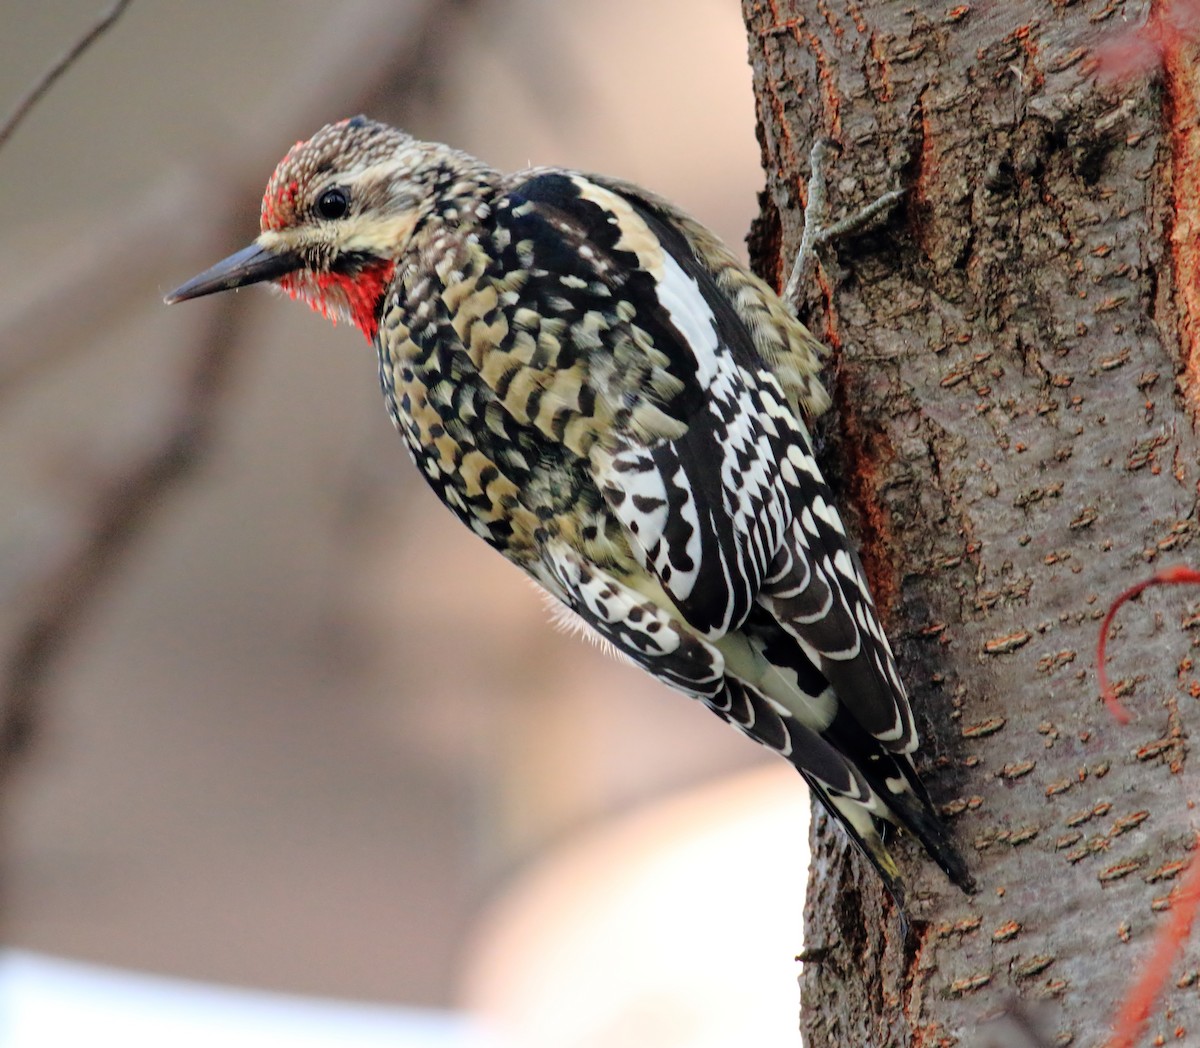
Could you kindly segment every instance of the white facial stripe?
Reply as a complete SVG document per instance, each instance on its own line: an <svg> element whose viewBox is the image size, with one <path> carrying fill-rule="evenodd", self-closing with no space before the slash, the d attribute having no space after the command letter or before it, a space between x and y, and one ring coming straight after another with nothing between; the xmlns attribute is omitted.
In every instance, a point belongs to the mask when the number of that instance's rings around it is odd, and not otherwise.
<svg viewBox="0 0 1200 1048"><path fill-rule="evenodd" d="M279 230L266 230L256 239L259 245L270 250L301 250L319 245L329 245L335 248L337 253L363 253L385 258L393 257L399 254L407 243L416 224L417 216L414 211L386 216L372 215L351 215L345 219L311 224Z"/></svg>

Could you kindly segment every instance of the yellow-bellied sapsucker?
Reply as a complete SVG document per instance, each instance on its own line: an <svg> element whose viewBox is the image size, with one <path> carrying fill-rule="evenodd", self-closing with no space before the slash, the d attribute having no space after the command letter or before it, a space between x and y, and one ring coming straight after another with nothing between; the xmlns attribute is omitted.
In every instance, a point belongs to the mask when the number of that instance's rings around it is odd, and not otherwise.
<svg viewBox="0 0 1200 1048"><path fill-rule="evenodd" d="M908 828L955 883L969 889L970 876L911 764L918 740L909 703L855 552L814 459L806 422L830 403L818 377L823 349L770 288L746 269L709 231L663 199L627 183L567 170L537 169L506 176L463 153L358 116L326 127L292 149L274 172L264 196L259 238L167 296L173 302L268 280L328 315L349 317L376 346L386 404L426 482L461 521L526 572L617 651L791 761L900 897L899 873L879 834L884 821Z"/></svg>

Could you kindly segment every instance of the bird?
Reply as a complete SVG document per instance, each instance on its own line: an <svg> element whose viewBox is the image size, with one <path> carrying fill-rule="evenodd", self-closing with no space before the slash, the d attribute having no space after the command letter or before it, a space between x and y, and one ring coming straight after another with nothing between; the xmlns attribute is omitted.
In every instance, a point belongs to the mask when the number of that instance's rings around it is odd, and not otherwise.
<svg viewBox="0 0 1200 1048"><path fill-rule="evenodd" d="M289 150L266 184L257 239L167 295L168 304L266 281L328 317L351 321L375 347L385 404L417 468L442 503L469 529L529 575L574 622L611 649L788 760L872 865L903 913L905 884L888 844L894 826L911 833L956 886L973 891L970 872L914 767L918 739L912 709L856 551L814 455L810 426L831 404L820 375L827 352L786 303L699 222L659 195L614 178L547 166L506 174L463 152L359 115L327 125Z"/></svg>

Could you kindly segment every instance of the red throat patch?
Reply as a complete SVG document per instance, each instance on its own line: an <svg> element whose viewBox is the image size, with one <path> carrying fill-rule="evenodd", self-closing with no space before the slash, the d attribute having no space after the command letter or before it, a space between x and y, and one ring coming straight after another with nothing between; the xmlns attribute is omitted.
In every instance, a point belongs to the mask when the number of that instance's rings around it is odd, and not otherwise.
<svg viewBox="0 0 1200 1048"><path fill-rule="evenodd" d="M282 277L278 284L290 297L303 299L316 311L336 323L339 318L348 318L362 331L368 342L373 342L378 331L378 317L382 307L382 302L395 271L395 262L379 260L366 266L354 275L327 273L313 276L302 271Z"/></svg>

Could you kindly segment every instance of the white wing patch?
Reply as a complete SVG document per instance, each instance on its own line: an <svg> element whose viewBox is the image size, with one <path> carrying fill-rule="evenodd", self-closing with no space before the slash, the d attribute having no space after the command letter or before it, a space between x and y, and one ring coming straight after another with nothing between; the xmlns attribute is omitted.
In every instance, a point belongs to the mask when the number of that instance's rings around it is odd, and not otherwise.
<svg viewBox="0 0 1200 1048"><path fill-rule="evenodd" d="M666 309L675 328L681 334L691 350L697 366L697 378L703 388L711 388L718 380L718 374L721 370L721 357L728 357L728 353L720 353L715 317L695 280L685 273L674 258L664 251L662 273L657 282L657 295L660 303Z"/></svg>
<svg viewBox="0 0 1200 1048"><path fill-rule="evenodd" d="M768 370L748 371L719 336L718 321L698 282L666 251L654 286L658 301L695 364L695 381L704 389L704 407L680 439L648 445L630 443L614 452L594 452L596 473L611 509L629 532L638 561L653 572L693 625L710 640L724 635L743 621L792 521L787 482L778 465L797 426L782 390ZM815 471L802 454L796 465ZM703 579L703 594L696 593Z"/></svg>

